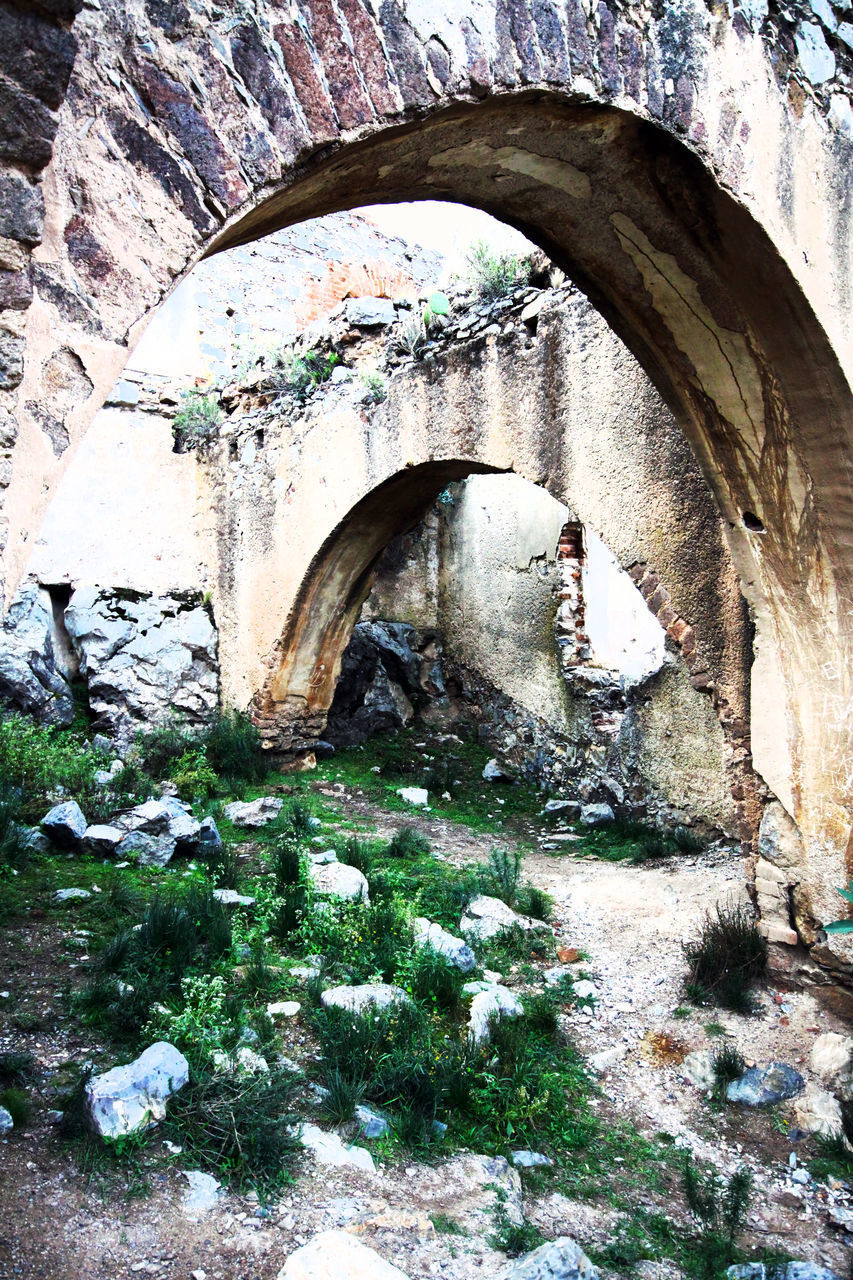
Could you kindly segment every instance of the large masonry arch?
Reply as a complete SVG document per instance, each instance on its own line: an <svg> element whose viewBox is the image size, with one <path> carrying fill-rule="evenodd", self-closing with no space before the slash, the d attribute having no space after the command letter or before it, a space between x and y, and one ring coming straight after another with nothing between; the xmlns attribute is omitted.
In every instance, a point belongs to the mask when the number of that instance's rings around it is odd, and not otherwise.
<svg viewBox="0 0 853 1280"><path fill-rule="evenodd" d="M817 878L816 917L834 914L833 890L852 857L849 742L853 399L844 367L850 367L849 142L834 129L846 102L832 76L844 54L838 44L819 71L797 60L798 37L813 18L770 19L755 33L741 11L712 13L697 0L643 19L600 2L589 20L580 4L482 3L473 18L454 5L342 4L260 5L248 16L213 17L201 6L108 3L74 17L74 2L50 7L59 22L24 11L8 43L8 90L16 112L4 150L12 317L3 339L4 439L9 442L7 599L22 569L26 544L68 455L120 370L146 316L196 258L306 217L369 201L438 197L477 205L521 228L579 282L648 372L691 443L730 530L731 551L766 644L764 695L785 707L787 760L766 740L755 750L758 766L800 825ZM57 48L51 66L15 51ZM31 176L44 170L44 222Z"/></svg>

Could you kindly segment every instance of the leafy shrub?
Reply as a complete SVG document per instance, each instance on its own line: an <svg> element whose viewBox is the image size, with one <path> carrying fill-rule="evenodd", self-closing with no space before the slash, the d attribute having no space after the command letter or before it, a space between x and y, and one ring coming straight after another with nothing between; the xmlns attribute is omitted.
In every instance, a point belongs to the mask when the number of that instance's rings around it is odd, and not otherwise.
<svg viewBox="0 0 853 1280"><path fill-rule="evenodd" d="M414 860L428 856L431 850L430 842L427 837L413 826L409 825L399 828L390 841L386 850L387 857Z"/></svg>
<svg viewBox="0 0 853 1280"><path fill-rule="evenodd" d="M287 1179L289 1165L301 1150L301 1145L292 1130L299 1120L292 1108L298 1078L281 1068L253 1075L218 1073L191 1068L190 1081L171 1099L164 1128L167 1135L184 1147L188 1160L220 1176L225 1176L239 1188L254 1189L264 1199Z"/></svg>
<svg viewBox="0 0 853 1280"><path fill-rule="evenodd" d="M22 804L20 793L10 789L0 790L0 865L9 866L23 860L26 852L23 843L20 819Z"/></svg>
<svg viewBox="0 0 853 1280"><path fill-rule="evenodd" d="M204 747L185 751L176 763L172 772L172 779L177 787L180 798L186 802L207 798L215 794L218 783L217 775L210 766Z"/></svg>
<svg viewBox="0 0 853 1280"><path fill-rule="evenodd" d="M195 977L189 976L181 979L182 1008L178 1011L156 1012L144 1030L147 1039L166 1040L177 1045L195 1062L204 1063L214 1052L223 1050L230 1025L225 1015L226 993L224 979L220 976L203 975Z"/></svg>
<svg viewBox="0 0 853 1280"><path fill-rule="evenodd" d="M751 986L766 970L768 950L766 940L759 934L754 920L748 910L740 905L726 906L718 905L715 914L706 914L698 943L687 944L684 949L689 966L687 985L688 994L695 1000L709 999L722 1006L737 1012L749 1012L752 1007L749 991Z"/></svg>
<svg viewBox="0 0 853 1280"><path fill-rule="evenodd" d="M203 853L204 863L213 885L218 888L227 888L236 890L239 884L240 876L240 868L238 856L233 846L223 843L218 846L208 846Z"/></svg>
<svg viewBox="0 0 853 1280"><path fill-rule="evenodd" d="M516 900L516 910L535 919L547 921L551 915L553 904L553 898L546 892L530 884L520 886Z"/></svg>
<svg viewBox="0 0 853 1280"><path fill-rule="evenodd" d="M331 378L334 368L342 362L337 352L327 355L315 350L309 350L300 355L290 349L277 354L270 379L278 389L289 393L300 402L304 402L310 390Z"/></svg>
<svg viewBox="0 0 853 1280"><path fill-rule="evenodd" d="M301 863L299 846L295 838L289 834L279 838L271 852L270 858L275 876L276 890L279 895L284 895L290 887L299 884L301 876Z"/></svg>
<svg viewBox="0 0 853 1280"><path fill-rule="evenodd" d="M480 240L470 248L466 256L466 275L469 284L483 301L494 301L510 293L520 284L526 282L529 272L529 266L523 258L510 253L497 253L487 242Z"/></svg>
<svg viewBox="0 0 853 1280"><path fill-rule="evenodd" d="M28 1051L7 1050L0 1053L0 1086L22 1086L32 1082L37 1074L37 1064L34 1055Z"/></svg>
<svg viewBox="0 0 853 1280"><path fill-rule="evenodd" d="M173 419L172 429L176 452L185 452L196 448L209 442L215 438L222 419L222 412L217 395L213 392L205 393L195 388L181 393L180 406Z"/></svg>
<svg viewBox="0 0 853 1280"><path fill-rule="evenodd" d="M542 1233L535 1225L523 1221L519 1224L514 1223L510 1218L506 1208L505 1195L499 1201L494 1214L496 1232L490 1237L489 1242L492 1247L503 1252L509 1257L519 1257L539 1247L545 1241Z"/></svg>
<svg viewBox="0 0 853 1280"><path fill-rule="evenodd" d="M282 811L281 818L282 827L296 837L305 837L311 834L313 829L312 816L309 809L300 800L294 800L287 808Z"/></svg>
<svg viewBox="0 0 853 1280"><path fill-rule="evenodd" d="M94 773L106 763L104 757L77 735L48 726L39 725L22 715L10 714L0 718L0 785L11 803L17 795L20 799L22 812L31 812L33 817L41 817L42 813L32 813L33 802L41 808L46 794L57 793L60 787L69 795L79 798L94 791Z"/></svg>
<svg viewBox="0 0 853 1280"><path fill-rule="evenodd" d="M175 723L163 724L139 734L136 739L135 752L144 768L152 778L161 779L168 777L173 767L183 755L199 746L199 735L185 726Z"/></svg>

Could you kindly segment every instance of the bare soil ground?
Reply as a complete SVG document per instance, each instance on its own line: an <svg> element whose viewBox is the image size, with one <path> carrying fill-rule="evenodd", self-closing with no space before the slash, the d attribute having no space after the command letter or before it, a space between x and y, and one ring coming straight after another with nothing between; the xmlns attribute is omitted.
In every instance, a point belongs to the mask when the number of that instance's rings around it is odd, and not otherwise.
<svg viewBox="0 0 853 1280"><path fill-rule="evenodd" d="M554 896L554 940L585 953L579 965L595 983L599 994L593 1013L575 1009L570 1016L573 1038L586 1055L616 1048L621 1056L602 1075L599 1114L626 1117L642 1135L666 1134L726 1172L745 1163L754 1173L756 1188L745 1244L828 1265L841 1276L849 1274L849 1249L826 1215L829 1201L851 1202L843 1188L793 1181L789 1153L807 1150L807 1144L793 1145L785 1132L790 1103L770 1114L727 1107L719 1111L679 1074L681 1055L714 1043L705 1026L720 1022L748 1060L789 1062L809 1078L809 1049L816 1035L827 1030L848 1030L805 993L761 990L761 1013L749 1018L691 1007L688 1016L674 1014L684 1006L682 942L696 934L701 917L715 902L743 896L743 866L735 854L721 851L637 866L534 853L525 858L525 877ZM46 1095L29 1128L0 1142L0 1277L4 1280L118 1280L144 1274L185 1280L202 1271L208 1280L272 1280L291 1251L320 1229L345 1225L412 1277L444 1276L457 1280L496 1275L504 1263L473 1216L468 1235L438 1234L427 1214L458 1213L461 1193L450 1170L404 1162L366 1173L315 1168L308 1157L293 1189L265 1215L254 1199L225 1194L216 1210L192 1222L183 1209L182 1157L168 1155L156 1134L145 1149L149 1193L134 1198L132 1173L81 1169L73 1150L63 1145L46 1115L52 1099ZM76 978L67 954L73 923L66 929L34 913L0 932L0 1048L28 1049L46 1074L103 1047L65 1024L63 993ZM546 1188L526 1197L525 1212L547 1235L569 1234L588 1247L606 1242L617 1226L620 1214L605 1204L578 1204ZM494 839L425 815L419 822L437 850L454 863L486 858ZM351 812L387 835L399 825L399 818L354 797Z"/></svg>

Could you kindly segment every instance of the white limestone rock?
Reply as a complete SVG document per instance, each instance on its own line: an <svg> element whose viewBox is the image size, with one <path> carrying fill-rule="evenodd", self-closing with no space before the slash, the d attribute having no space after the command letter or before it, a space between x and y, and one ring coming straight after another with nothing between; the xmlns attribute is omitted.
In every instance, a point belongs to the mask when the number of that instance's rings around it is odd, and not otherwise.
<svg viewBox="0 0 853 1280"><path fill-rule="evenodd" d="M344 1230L329 1230L317 1234L313 1239L290 1255L278 1276L278 1280L409 1280L407 1274L388 1263L374 1250Z"/></svg>
<svg viewBox="0 0 853 1280"><path fill-rule="evenodd" d="M415 787L405 787L397 789L397 794L406 802L416 807L424 807L428 806L429 800L429 793L427 789Z"/></svg>
<svg viewBox="0 0 853 1280"><path fill-rule="evenodd" d="M231 906L241 906L246 907L254 905L256 900L254 896L248 895L242 895L236 890L224 888L213 889L212 896L218 901L224 905Z"/></svg>
<svg viewBox="0 0 853 1280"><path fill-rule="evenodd" d="M396 1004L411 1004L410 996L401 988L390 984L363 984L356 986L338 986L324 991L321 996L321 1002L325 1008L339 1008L347 1010L357 1016L369 1009L385 1009Z"/></svg>
<svg viewBox="0 0 853 1280"><path fill-rule="evenodd" d="M188 1188L182 1199L181 1209L192 1221L204 1216L216 1207L221 1197L221 1184L211 1175L200 1170L182 1171L182 1176L187 1180Z"/></svg>
<svg viewBox="0 0 853 1280"><path fill-rule="evenodd" d="M840 1137L844 1132L843 1118L840 1103L831 1093L815 1084L809 1084L804 1092L794 1103L794 1113L797 1126L806 1132L829 1138Z"/></svg>
<svg viewBox="0 0 853 1280"><path fill-rule="evenodd" d="M4 1137L14 1129L14 1122L11 1114L5 1107L0 1107L0 1137Z"/></svg>
<svg viewBox="0 0 853 1280"><path fill-rule="evenodd" d="M365 1148L345 1144L337 1133L324 1131L317 1126L309 1123L302 1123L299 1133L301 1144L311 1151L318 1163L335 1167L343 1167L350 1166L371 1173L376 1172L372 1154Z"/></svg>
<svg viewBox="0 0 853 1280"><path fill-rule="evenodd" d="M133 830L123 837L115 851L119 859L134 863L139 866L151 866L164 867L171 861L176 849L176 841L167 835L153 835L140 830Z"/></svg>
<svg viewBox="0 0 853 1280"><path fill-rule="evenodd" d="M224 811L225 815L234 825L252 828L258 828L266 825L277 818L283 806L283 800L276 797L262 797L253 801L245 802L236 801L226 805Z"/></svg>
<svg viewBox="0 0 853 1280"><path fill-rule="evenodd" d="M185 1085L189 1077L189 1067L186 1059L171 1043L160 1041L147 1048L135 1061L112 1069L90 1079L85 1088L87 1111L92 1128L102 1137L117 1138L148 1128L164 1118L166 1111L166 1099Z"/></svg>
<svg viewBox="0 0 853 1280"><path fill-rule="evenodd" d="M9 709L31 715L41 723L63 726L71 726L74 716L74 703L61 658L54 643L54 626L52 604L48 592L33 581L22 585L9 608L0 630L0 704Z"/></svg>
<svg viewBox="0 0 853 1280"><path fill-rule="evenodd" d="M713 1089L716 1083L716 1077L713 1064L713 1053L709 1050L697 1050L690 1053L685 1057L680 1065L680 1071L683 1077L703 1092L707 1092Z"/></svg>
<svg viewBox="0 0 853 1280"><path fill-rule="evenodd" d="M853 1037L827 1032L817 1037L812 1047L810 1060L812 1069L819 1078L825 1084L844 1101L853 1101Z"/></svg>
<svg viewBox="0 0 853 1280"><path fill-rule="evenodd" d="M84 846L93 853L105 856L114 855L123 837L124 833L117 827L104 824L95 824L87 828L83 838Z"/></svg>
<svg viewBox="0 0 853 1280"><path fill-rule="evenodd" d="M78 900L82 901L92 898L91 891L80 888L74 887L58 890L53 895L53 903L62 904L66 902Z"/></svg>
<svg viewBox="0 0 853 1280"><path fill-rule="evenodd" d="M569 1237L562 1237L546 1243L524 1256L513 1261L499 1273L497 1280L598 1280L599 1272L579 1245Z"/></svg>
<svg viewBox="0 0 853 1280"><path fill-rule="evenodd" d="M480 1045L488 1041L492 1019L516 1018L522 1016L524 1011L523 1006L516 996L506 988L498 984L488 984L474 995L471 1005L468 1024L469 1039L476 1045Z"/></svg>
<svg viewBox="0 0 853 1280"><path fill-rule="evenodd" d="M482 895L469 902L460 924L460 931L464 937L478 941L487 941L517 927L527 932L546 931L548 927L544 922L516 913L499 899Z"/></svg>
<svg viewBox="0 0 853 1280"><path fill-rule="evenodd" d="M266 1009L267 1015L274 1020L278 1018L290 1018L295 1016L301 1009L301 1005L299 1001L268 1002Z"/></svg>
<svg viewBox="0 0 853 1280"><path fill-rule="evenodd" d="M68 848L78 845L85 835L88 825L80 806L74 801L66 801L52 807L42 819L40 825L42 830L55 844Z"/></svg>
<svg viewBox="0 0 853 1280"><path fill-rule="evenodd" d="M465 974L476 968L476 957L472 949L465 942L446 931L439 925L424 918L416 918L414 922L415 942L419 947L429 947Z"/></svg>
<svg viewBox="0 0 853 1280"><path fill-rule="evenodd" d="M807 80L813 85L819 85L824 83L835 75L836 69L835 55L827 44L822 28L818 23L808 22L800 22L795 32L794 38L801 69Z"/></svg>
<svg viewBox="0 0 853 1280"><path fill-rule="evenodd" d="M349 299L346 304L346 318L349 324L361 328L371 328L384 327L394 323L396 316L393 300L366 296Z"/></svg>
<svg viewBox="0 0 853 1280"><path fill-rule="evenodd" d="M580 815L580 820L583 825L594 827L598 827L611 824L616 820L612 807L606 803L583 805Z"/></svg>
<svg viewBox="0 0 853 1280"><path fill-rule="evenodd" d="M354 867L338 862L309 866L309 875L318 895L326 897L335 897L350 901L369 902L369 888L367 880L361 871Z"/></svg>

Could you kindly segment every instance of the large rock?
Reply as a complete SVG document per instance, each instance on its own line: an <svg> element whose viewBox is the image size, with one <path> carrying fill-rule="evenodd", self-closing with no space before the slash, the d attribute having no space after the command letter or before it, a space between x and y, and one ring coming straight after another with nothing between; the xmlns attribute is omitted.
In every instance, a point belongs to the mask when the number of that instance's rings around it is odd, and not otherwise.
<svg viewBox="0 0 853 1280"><path fill-rule="evenodd" d="M749 1069L739 1078L728 1085L726 1096L729 1102L752 1106L766 1106L795 1097L804 1091L805 1085L802 1075L789 1065L781 1063L774 1063L762 1068L754 1067Z"/></svg>
<svg viewBox="0 0 853 1280"><path fill-rule="evenodd" d="M262 797L253 801L245 802L236 801L225 806L224 812L226 817L236 826L258 828L266 825L277 818L283 806L283 800L276 797Z"/></svg>
<svg viewBox="0 0 853 1280"><path fill-rule="evenodd" d="M74 708L72 693L67 679L68 667L58 645L50 595L35 583L25 583L9 608L0 631L0 704L11 710L31 715L42 723L67 726L73 722Z"/></svg>
<svg viewBox="0 0 853 1280"><path fill-rule="evenodd" d="M119 861L128 861L140 866L166 866L174 855L176 843L169 835L154 835L141 831L132 831L123 837L116 850Z"/></svg>
<svg viewBox="0 0 853 1280"><path fill-rule="evenodd" d="M725 1273L729 1280L840 1280L839 1276L830 1270L817 1264L801 1261L767 1265L761 1261L730 1266Z"/></svg>
<svg viewBox="0 0 853 1280"><path fill-rule="evenodd" d="M844 1101L853 1101L853 1037L827 1032L817 1037L812 1047L810 1060L813 1071L826 1084Z"/></svg>
<svg viewBox="0 0 853 1280"><path fill-rule="evenodd" d="M809 1084L805 1091L795 1102L794 1111L796 1124L801 1130L828 1138L843 1136L844 1128L840 1103L831 1093L815 1084Z"/></svg>
<svg viewBox="0 0 853 1280"><path fill-rule="evenodd" d="M78 845L85 835L88 825L80 806L74 801L68 801L59 804L50 809L41 821L41 829L58 845L68 848Z"/></svg>
<svg viewBox="0 0 853 1280"><path fill-rule="evenodd" d="M366 296L349 299L346 304L346 318L349 324L361 328L372 328L383 327L393 324L396 318L395 308L392 300L384 298Z"/></svg>
<svg viewBox="0 0 853 1280"><path fill-rule="evenodd" d="M379 1254L345 1231L329 1230L318 1234L313 1239L290 1255L278 1276L278 1280L408 1280L406 1273L386 1262Z"/></svg>
<svg viewBox="0 0 853 1280"><path fill-rule="evenodd" d="M336 897L346 900L367 902L369 894L368 882L362 872L356 868L339 862L327 863L329 864L312 865L307 869L317 895L328 897Z"/></svg>
<svg viewBox="0 0 853 1280"><path fill-rule="evenodd" d="M411 1003L409 996L402 988L389 984L364 984L357 986L340 986L328 989L321 994L321 1001L324 1007L344 1009L356 1015L360 1015L368 1009L376 1008L384 1009L396 1004Z"/></svg>
<svg viewBox="0 0 853 1280"><path fill-rule="evenodd" d="M136 592L102 590L96 587L80 587L75 591L65 612L65 623L80 663L80 674L87 680L89 704L99 727L113 734L120 742L131 742L137 731L173 721L176 714L190 727L208 724L218 705L217 635L207 610L197 597L157 596Z"/></svg>
<svg viewBox="0 0 853 1280"><path fill-rule="evenodd" d="M85 847L94 854L108 856L115 853L124 836L122 830L113 825L95 824L86 828L83 839Z"/></svg>
<svg viewBox="0 0 853 1280"><path fill-rule="evenodd" d="M460 932L467 938L471 938L477 941L487 941L517 927L526 932L547 931L548 927L544 922L515 912L499 899L482 895L470 902L460 922Z"/></svg>
<svg viewBox="0 0 853 1280"><path fill-rule="evenodd" d="M424 918L416 918L414 922L415 941L417 946L430 948L464 973L472 971L476 966L476 957L472 949L461 939L444 930L441 926Z"/></svg>
<svg viewBox="0 0 853 1280"><path fill-rule="evenodd" d="M586 804L581 809L580 820L583 825L594 827L598 827L612 824L615 820L615 816L612 808L608 803Z"/></svg>
<svg viewBox="0 0 853 1280"><path fill-rule="evenodd" d="M85 1089L88 1114L93 1129L102 1136L113 1139L143 1130L155 1124L166 1116L166 1099L186 1084L189 1077L189 1068L186 1058L171 1044L162 1040L150 1046L132 1063L116 1067L89 1080Z"/></svg>
<svg viewBox="0 0 853 1280"><path fill-rule="evenodd" d="M512 1262L499 1273L497 1280L598 1280L598 1271L577 1243L569 1237L562 1237L542 1245L523 1257Z"/></svg>

